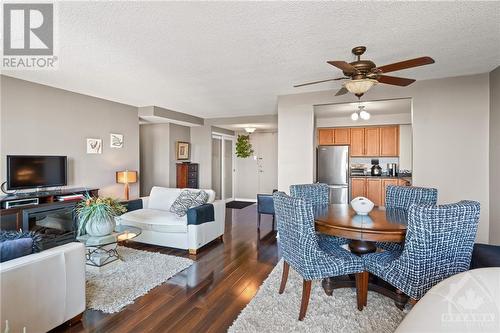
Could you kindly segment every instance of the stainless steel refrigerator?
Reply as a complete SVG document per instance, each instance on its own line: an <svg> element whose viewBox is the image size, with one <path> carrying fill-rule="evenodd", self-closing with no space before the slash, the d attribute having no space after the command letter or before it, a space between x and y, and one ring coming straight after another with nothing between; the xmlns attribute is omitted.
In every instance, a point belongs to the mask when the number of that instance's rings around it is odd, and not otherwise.
<svg viewBox="0 0 500 333"><path fill-rule="evenodd" d="M330 203L348 203L349 199L349 146L319 146L317 150L317 181L321 183L327 183L330 187Z"/></svg>

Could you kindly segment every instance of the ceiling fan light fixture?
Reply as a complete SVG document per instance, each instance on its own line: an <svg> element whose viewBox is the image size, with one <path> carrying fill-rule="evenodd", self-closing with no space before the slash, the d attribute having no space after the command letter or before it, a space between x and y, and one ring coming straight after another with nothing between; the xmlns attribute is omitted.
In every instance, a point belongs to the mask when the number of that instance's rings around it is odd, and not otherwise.
<svg viewBox="0 0 500 333"><path fill-rule="evenodd" d="M373 79L356 79L358 80L353 80L347 81L344 83L344 87L350 92L354 94L363 94L365 93L371 88L378 83L378 81Z"/></svg>
<svg viewBox="0 0 500 333"><path fill-rule="evenodd" d="M357 121L359 118L359 116L357 112L355 112L351 114L351 118L353 121Z"/></svg>
<svg viewBox="0 0 500 333"><path fill-rule="evenodd" d="M256 129L257 128L251 127L245 127L245 131L250 134L254 132Z"/></svg>

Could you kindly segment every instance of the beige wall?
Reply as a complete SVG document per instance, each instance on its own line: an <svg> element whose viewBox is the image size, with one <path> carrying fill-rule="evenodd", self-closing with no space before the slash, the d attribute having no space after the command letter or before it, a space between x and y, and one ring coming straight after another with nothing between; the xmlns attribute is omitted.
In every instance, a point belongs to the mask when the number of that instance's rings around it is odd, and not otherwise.
<svg viewBox="0 0 500 333"><path fill-rule="evenodd" d="M199 164L199 182L200 188L211 189L212 187L212 127L209 125L200 126L192 127L190 132L191 142L191 162Z"/></svg>
<svg viewBox="0 0 500 333"><path fill-rule="evenodd" d="M68 155L68 186L74 187L79 186L99 187L101 195L123 197L123 185L115 183L115 172L122 169L139 170L139 130L137 108L130 106L72 92L1 75L1 155L0 172L2 183L5 179L5 155L11 154ZM86 154L86 138L101 138L103 143L102 154ZM124 147L120 149L110 149L110 133L124 134ZM138 197L139 185L134 183L131 187L131 197Z"/></svg>
<svg viewBox="0 0 500 333"><path fill-rule="evenodd" d="M489 79L487 73L476 75L434 80L419 81L406 88L394 87L386 85L376 86L363 97L364 100L373 100L399 98L412 98L413 150L414 185L436 187L439 191L439 202L454 202L463 199L478 200L481 204L481 221L478 233L478 240L487 242L489 237L489 100ZM287 190L290 184L313 181L313 105L318 104L349 102L355 101L355 97L350 94L335 97L330 90L310 93L279 96L278 101L279 133L278 148L278 185L281 190ZM463 168L465 162L469 167L465 173Z"/></svg>
<svg viewBox="0 0 500 333"><path fill-rule="evenodd" d="M490 144L489 148L490 158L490 200L491 204L490 215L490 243L500 245L500 174L499 170L500 166L500 67L498 67L493 71L491 72L489 77L490 81Z"/></svg>
<svg viewBox="0 0 500 333"><path fill-rule="evenodd" d="M169 177L170 173L170 127L168 123L162 124L145 124L140 126L140 159L142 180L141 183L141 196L148 196L153 186L158 186L169 187L170 179Z"/></svg>
<svg viewBox="0 0 500 333"><path fill-rule="evenodd" d="M190 142L190 127L175 124L171 123L169 131L170 148L170 152L169 179L170 187L176 187L177 184L176 179L176 163L183 162L176 160L176 141L186 142Z"/></svg>

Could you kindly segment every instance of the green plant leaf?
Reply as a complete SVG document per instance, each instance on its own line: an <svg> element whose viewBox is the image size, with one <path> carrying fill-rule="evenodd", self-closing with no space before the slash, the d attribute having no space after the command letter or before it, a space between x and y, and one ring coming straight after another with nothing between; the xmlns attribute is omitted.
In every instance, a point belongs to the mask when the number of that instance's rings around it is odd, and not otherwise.
<svg viewBox="0 0 500 333"><path fill-rule="evenodd" d="M254 152L252 148L252 144L250 142L250 136L248 135L238 135L238 136L235 147L236 151L236 156L242 158L247 158L251 156Z"/></svg>

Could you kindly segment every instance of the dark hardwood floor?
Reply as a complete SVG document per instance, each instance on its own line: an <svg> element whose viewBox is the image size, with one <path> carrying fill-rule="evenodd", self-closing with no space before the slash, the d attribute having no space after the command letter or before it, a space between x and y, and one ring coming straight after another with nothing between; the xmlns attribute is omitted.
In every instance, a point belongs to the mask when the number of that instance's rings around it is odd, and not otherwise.
<svg viewBox="0 0 500 333"><path fill-rule="evenodd" d="M226 209L226 226L223 243L215 241L207 245L195 256L188 255L185 251L131 242L125 245L138 249L191 258L196 261L193 265L173 277L165 283L155 288L116 314L105 314L99 311L87 310L84 314L82 322L72 327L60 326L51 332L225 332L241 311L255 295L259 287L279 260L276 239L276 233L271 231L271 217L267 215L262 216L260 236L257 231L256 214L256 204L242 209Z"/></svg>

